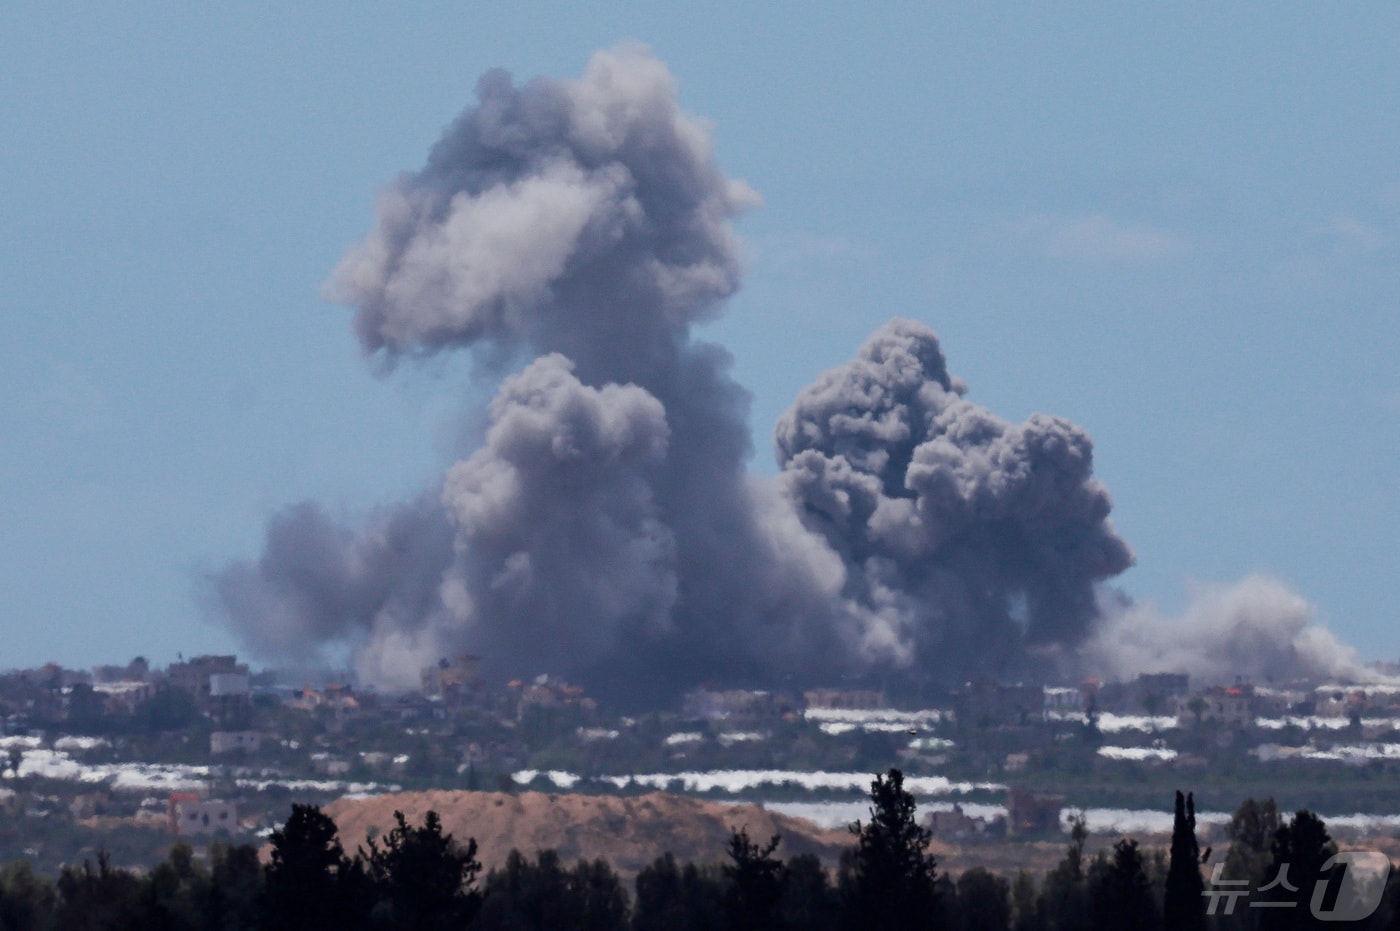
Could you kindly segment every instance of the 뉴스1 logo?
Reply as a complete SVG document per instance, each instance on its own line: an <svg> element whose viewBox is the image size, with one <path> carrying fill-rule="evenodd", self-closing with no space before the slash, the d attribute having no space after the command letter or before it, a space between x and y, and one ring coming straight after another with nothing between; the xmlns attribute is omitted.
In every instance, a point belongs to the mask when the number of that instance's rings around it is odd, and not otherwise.
<svg viewBox="0 0 1400 931"><path fill-rule="evenodd" d="M1249 902L1249 908L1293 908L1306 900L1312 915L1318 920L1332 922L1358 921L1375 913L1383 896L1391 867L1388 857L1378 851L1343 851L1324 862L1310 896L1287 898L1265 898ZM1222 877L1223 863L1217 863L1203 896L1207 898L1207 915L1233 914L1237 901L1250 896L1249 879L1232 880ZM1283 863L1274 879L1253 891L1265 893L1281 890L1291 893L1304 892L1288 880L1289 864Z"/></svg>

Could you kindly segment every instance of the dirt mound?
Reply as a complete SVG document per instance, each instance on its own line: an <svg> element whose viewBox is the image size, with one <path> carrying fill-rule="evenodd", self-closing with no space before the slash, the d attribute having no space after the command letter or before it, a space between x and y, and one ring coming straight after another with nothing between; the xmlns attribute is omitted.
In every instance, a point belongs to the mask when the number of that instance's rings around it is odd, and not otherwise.
<svg viewBox="0 0 1400 931"><path fill-rule="evenodd" d="M556 849L567 864L580 858L608 860L618 872L628 877L668 850L682 862L714 863L723 859L730 828L746 828L751 837L762 840L779 833L783 839L777 853L784 858L810 852L832 866L853 839L848 832L823 829L807 821L767 811L755 805L721 803L662 793L631 797L566 794L430 791L336 800L323 810L335 820L347 852L362 844L372 828L381 835L394 826L393 812L402 811L410 824L418 825L429 810L438 812L445 831L460 840L474 836L480 849L478 855L487 869L501 865L512 848L530 855L541 849Z"/></svg>

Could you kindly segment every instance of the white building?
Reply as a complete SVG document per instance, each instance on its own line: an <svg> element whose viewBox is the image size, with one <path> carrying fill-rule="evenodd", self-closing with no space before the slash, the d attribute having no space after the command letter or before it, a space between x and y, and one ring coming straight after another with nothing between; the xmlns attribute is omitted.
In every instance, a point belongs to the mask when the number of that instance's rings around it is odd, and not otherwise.
<svg viewBox="0 0 1400 931"><path fill-rule="evenodd" d="M213 731L210 736L210 751L213 756L231 752L244 751L251 753L259 752L261 745L261 734L255 731Z"/></svg>

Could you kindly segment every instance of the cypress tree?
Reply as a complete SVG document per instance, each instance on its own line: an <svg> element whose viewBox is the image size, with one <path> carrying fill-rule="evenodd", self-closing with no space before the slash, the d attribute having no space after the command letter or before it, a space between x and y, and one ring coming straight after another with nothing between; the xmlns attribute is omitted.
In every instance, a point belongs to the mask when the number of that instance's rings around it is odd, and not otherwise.
<svg viewBox="0 0 1400 931"><path fill-rule="evenodd" d="M1175 801L1175 815L1164 901L1165 926L1174 931L1202 931L1205 926L1205 914L1204 884L1200 870L1200 853L1195 831L1196 823L1193 796L1177 791Z"/></svg>

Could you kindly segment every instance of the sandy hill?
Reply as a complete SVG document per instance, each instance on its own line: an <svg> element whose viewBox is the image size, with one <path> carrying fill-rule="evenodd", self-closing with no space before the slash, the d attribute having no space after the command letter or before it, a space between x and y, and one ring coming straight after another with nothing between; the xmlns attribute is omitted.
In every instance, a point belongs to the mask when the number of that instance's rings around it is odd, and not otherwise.
<svg viewBox="0 0 1400 931"><path fill-rule="evenodd" d="M362 844L371 828L382 834L394 826L393 811L401 810L411 825L418 825L429 810L438 812L445 830L461 841L472 836L478 841L480 858L487 869L501 865L512 848L532 855L540 849L556 849L567 864L582 858L604 857L626 877L669 850L682 862L716 862L723 859L730 828L746 828L751 837L764 840L776 833L783 837L779 856L813 853L832 866L852 840L850 833L823 829L807 821L766 811L755 805L721 803L662 793L630 797L567 794L430 791L337 800L323 809L335 820L347 852Z"/></svg>

